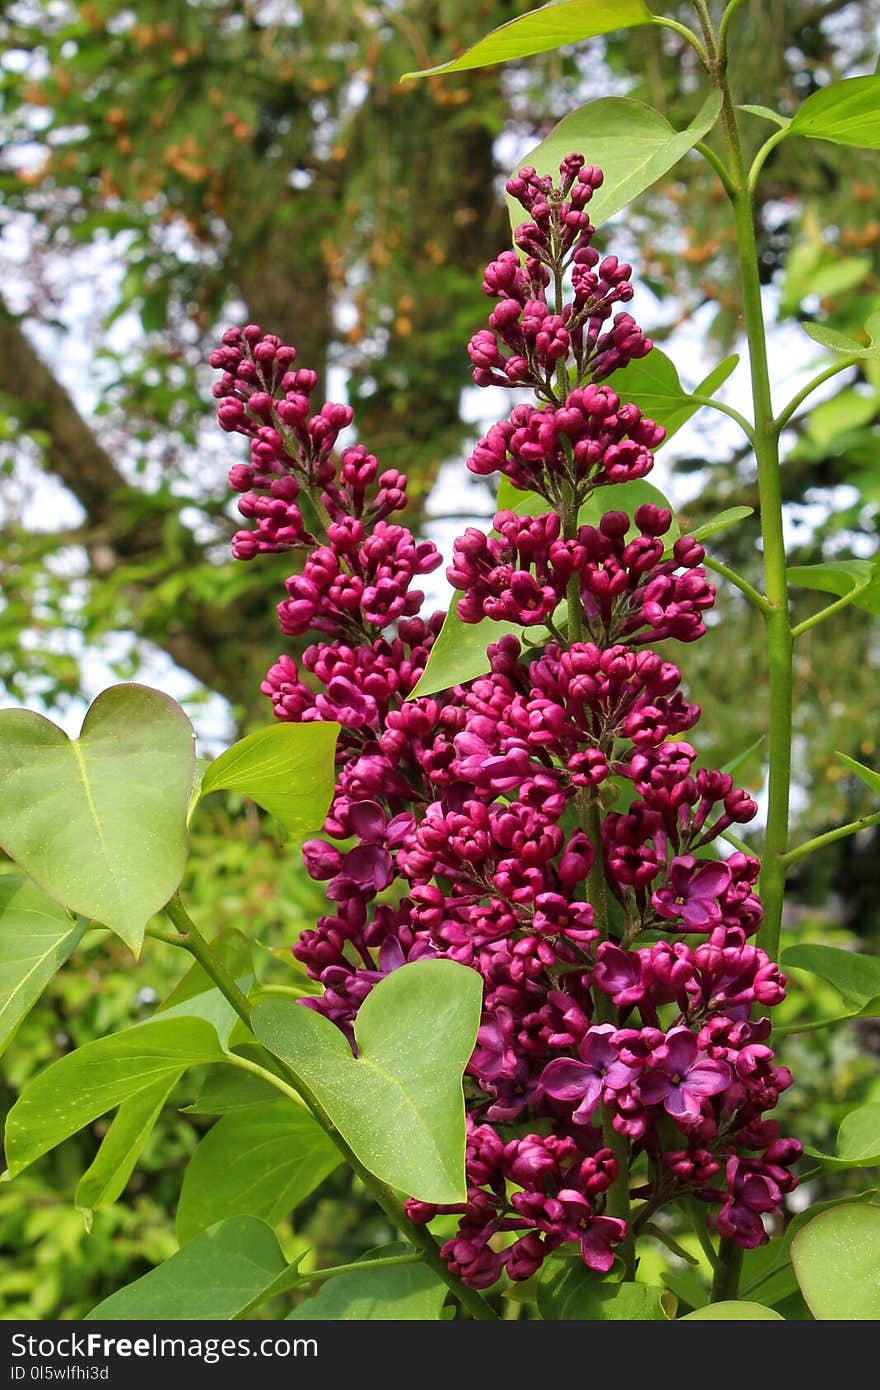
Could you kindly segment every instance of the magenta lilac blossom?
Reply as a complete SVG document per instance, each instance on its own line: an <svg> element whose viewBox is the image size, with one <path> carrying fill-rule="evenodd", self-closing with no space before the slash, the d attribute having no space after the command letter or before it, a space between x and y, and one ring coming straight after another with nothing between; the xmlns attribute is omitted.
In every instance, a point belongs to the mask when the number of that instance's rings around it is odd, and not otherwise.
<svg viewBox="0 0 880 1390"><path fill-rule="evenodd" d="M340 722L335 795L321 836L303 846L307 872L327 887L328 911L292 948L322 992L303 1001L352 1037L358 1010L378 980L415 959L446 956L480 973L484 988L482 1022L465 1077L467 1199L456 1207L406 1204L413 1223L455 1214L458 1229L442 1248L451 1270L475 1289L528 1278L561 1246L575 1246L586 1266L602 1274L659 1208L683 1198L706 1204L721 1235L747 1248L761 1243L794 1179L790 1170L802 1150L768 1116L792 1078L773 1058L767 1012L784 997L785 976L752 941L761 920L757 859L740 851L713 858L720 835L754 817L757 806L729 775L701 767L687 736L701 715L682 690L680 669L655 644L698 640L714 596L696 539L671 537L671 512L652 503L581 520L582 506L596 490L645 477L665 432L606 381L653 346L622 306L632 301L631 267L595 250L588 206L603 174L572 154L561 162L559 183L524 168L507 185L527 214L510 250L487 267L483 288L496 306L468 346L476 384L532 389L538 405L519 404L477 444L468 467L538 496L537 516L500 509L491 536L471 527L455 542L449 573L462 623L515 623L522 637L500 634L488 647L485 675L438 695L411 700L444 618L425 614L420 579L442 564L439 552L396 519L407 505L406 479L356 443L336 448L353 415L345 404L314 404L316 373L296 366L296 351L256 326L228 330L213 355L221 428L248 437L251 457L229 473L245 526L232 541L239 559L288 551L292 568L278 610L281 633L313 643L278 656L261 685L279 720ZM610 1206L609 1191L622 1182L633 1191L628 1225ZM607 810L622 787L630 793L621 810Z"/></svg>

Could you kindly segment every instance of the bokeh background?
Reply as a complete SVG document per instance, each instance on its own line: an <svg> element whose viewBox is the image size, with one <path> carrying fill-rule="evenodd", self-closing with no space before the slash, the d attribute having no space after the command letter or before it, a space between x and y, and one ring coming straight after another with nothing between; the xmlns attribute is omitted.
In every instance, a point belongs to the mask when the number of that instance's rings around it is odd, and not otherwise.
<svg viewBox="0 0 880 1390"><path fill-rule="evenodd" d="M207 355L225 325L253 320L297 345L301 364L317 367L331 397L354 405L358 438L410 478L412 524L445 550L462 527L492 517L492 493L462 465L469 447L510 402L470 386L465 344L486 316L480 270L510 238L502 197L505 173L571 109L599 95L634 95L683 126L699 107L703 86L694 55L672 31L640 28L522 63L401 85L400 74L454 56L489 29L532 8L531 0L15 0L0 5L0 676L3 702L40 708L75 733L88 700L117 679L141 679L181 698L208 753L271 717L258 683L284 646L273 612L290 561L268 556L249 566L229 561L229 540L237 525L225 473L241 452L214 427ZM100 1123L0 1189L0 1317L73 1318L172 1252L175 1195L204 1121L184 1115L185 1087L167 1108L124 1198L86 1228L71 1194L100 1139ZM770 155L758 193L761 260L778 405L823 364L821 352L797 324L814 319L853 332L880 306L880 194L877 153L790 141ZM729 208L706 164L693 155L602 232L601 245L636 264L636 315L693 387L725 353L743 350ZM783 482L793 562L875 554L880 493L880 364L867 361L831 381L818 408L786 430ZM835 749L877 768L877 630L868 614L850 607L798 644L794 835L803 839L873 810L868 789L835 761ZM321 894L256 811L229 798L198 825L186 892L206 930L242 930L274 951L279 978L292 981L288 944L322 909ZM878 0L746 0L737 19L732 71L741 100L789 112L828 81L875 71L880 35ZM7 1104L32 1073L63 1052L145 1015L182 971L153 941L136 969L120 944L79 952L25 1023L5 1062L0 1097ZM683 656L689 693L703 705L702 750L720 766L753 746L765 725L766 684L755 617L735 591L721 589L711 636ZM785 939L880 946L880 826L817 853L792 874ZM792 1131L827 1152L843 1113L880 1095L877 1024L789 1033L784 1054L799 1080L784 1101ZM758 505L753 463L729 421L705 410L660 453L654 478L693 525L728 505ZM353 1257L390 1236L341 1169L284 1232L288 1248L325 1264ZM716 555L754 577L761 566L756 517L716 538ZM779 1018L795 1027L841 1011L837 995L806 978ZM757 745L738 773L760 801L764 765ZM825 601L800 589L793 596L798 620ZM745 401L742 366L724 389L731 404ZM744 117L753 150L769 129L758 117ZM833 1189L820 1175L805 1190L816 1201ZM432 606L446 606L445 580L435 577ZM662 12L687 20L691 7L668 3Z"/></svg>

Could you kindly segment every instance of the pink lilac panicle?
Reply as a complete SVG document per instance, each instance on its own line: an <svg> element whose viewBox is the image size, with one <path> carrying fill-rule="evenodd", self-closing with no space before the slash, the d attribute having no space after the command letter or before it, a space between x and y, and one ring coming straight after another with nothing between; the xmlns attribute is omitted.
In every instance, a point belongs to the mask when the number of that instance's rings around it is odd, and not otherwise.
<svg viewBox="0 0 880 1390"><path fill-rule="evenodd" d="M800 1146L767 1117L792 1077L772 1056L768 1011L785 996L785 976L751 940L761 920L754 856L704 857L717 838L756 815L755 803L728 775L701 767L687 736L701 713L682 693L680 671L653 643L699 639L713 596L697 541L684 536L668 547L671 512L653 505L606 513L595 525L572 523L572 510L598 485L645 476L663 432L603 382L608 374L650 350L650 343L618 307L632 299L631 268L595 251L587 207L602 175L575 154L562 161L559 185L524 168L509 185L530 219L516 236L525 259L506 251L486 269L485 289L497 301L488 329L471 341L476 380L534 388L541 406L517 406L474 452L472 470L502 473L551 503L540 517L500 511L491 537L471 527L455 544L449 578L460 594L459 619L515 622L532 645L506 634L488 646L487 674L439 695L410 700L440 629L442 614L423 619L416 580L440 564L438 551L389 518L406 505L406 481L358 444L335 451L352 415L346 406L309 404L318 380L280 340L254 326L227 332L216 354L220 425L249 438L250 463L234 465L229 478L251 527L234 538L240 558L287 549L296 563L278 613L284 634L317 636L301 655L281 654L261 686L281 720L338 720L337 785L322 836L303 847L307 873L327 886L328 911L293 949L322 993L302 1001L331 1019L351 1041L358 1009L381 978L415 960L444 956L479 972L484 988L482 1023L466 1075L468 1199L454 1208L407 1203L414 1223L454 1213L459 1230L442 1248L452 1270L475 1289L531 1277L560 1245L574 1245L589 1268L606 1273L630 1232L607 1208L608 1189L646 1163L665 1202L689 1197L705 1203L720 1234L747 1248L762 1242L788 1191ZM605 811L598 846L579 827L581 808L623 782L635 793L625 811ZM600 931L591 900L598 864L613 905L613 935ZM546 296L564 272L574 296L558 315ZM605 1143L604 1117L622 1144L627 1172ZM579 628L570 632L565 604L580 603Z"/></svg>

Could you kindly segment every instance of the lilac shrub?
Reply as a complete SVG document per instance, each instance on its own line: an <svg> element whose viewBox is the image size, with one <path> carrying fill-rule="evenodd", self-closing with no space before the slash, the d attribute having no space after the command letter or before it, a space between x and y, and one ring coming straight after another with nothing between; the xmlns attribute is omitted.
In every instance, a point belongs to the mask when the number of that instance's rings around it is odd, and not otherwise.
<svg viewBox="0 0 880 1390"><path fill-rule="evenodd" d="M471 527L455 543L449 573L461 622L505 621L523 630L489 642L486 675L439 695L410 699L444 620L440 612L425 619L418 579L442 564L437 549L391 518L406 507L406 480L359 445L333 451L353 412L341 404L312 405L316 373L295 366L295 350L255 326L229 330L213 356L221 427L250 438L250 463L233 466L230 479L249 527L233 538L236 557L291 550L302 556L277 611L286 636L322 635L297 661L281 654L261 685L279 719L340 722L335 796L321 837L303 848L308 874L324 883L331 908L292 948L324 993L304 1001L352 1037L357 1011L378 980L408 961L443 955L478 971L484 983L482 1023L466 1075L468 1201L454 1208L407 1202L415 1224L454 1212L459 1229L442 1249L451 1270L474 1289L534 1275L550 1252L576 1241L586 1266L605 1273L619 1252L632 1270L632 1240L660 1209L685 1197L705 1204L720 1235L747 1249L767 1240L765 1226L796 1182L790 1167L802 1152L769 1115L792 1076L774 1063L767 1012L784 997L785 976L752 939L761 921L757 858L742 852L709 857L725 830L753 819L757 806L725 773L700 767L687 735L701 714L682 692L680 671L654 644L698 640L714 597L698 542L686 535L669 544L672 514L656 504L606 512L594 526L578 515L597 488L644 478L665 432L605 381L652 346L629 313L632 268L596 250L587 206L603 175L574 153L562 160L559 185L526 167L507 186L528 216L509 250L487 267L483 289L498 303L468 346L475 384L531 389L539 404L519 404L479 442L467 464L479 476L498 474L547 503L540 516L499 510L491 536Z"/></svg>

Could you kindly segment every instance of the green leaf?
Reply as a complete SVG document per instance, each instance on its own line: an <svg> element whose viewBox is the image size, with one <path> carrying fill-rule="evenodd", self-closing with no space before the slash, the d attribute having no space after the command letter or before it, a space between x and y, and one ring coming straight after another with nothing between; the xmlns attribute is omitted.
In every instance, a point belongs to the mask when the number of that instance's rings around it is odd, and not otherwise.
<svg viewBox="0 0 880 1390"><path fill-rule="evenodd" d="M847 79L832 83L811 95L798 110L788 128L788 134L829 141L833 143L861 148L880 149L880 76L872 75Z"/></svg>
<svg viewBox="0 0 880 1390"><path fill-rule="evenodd" d="M676 131L659 112L641 102L627 98L609 97L593 101L566 116L542 142L519 162L517 169L530 164L542 175L551 174L558 177L558 167L564 156L573 151L581 151L589 163L601 167L605 180L588 205L591 222L598 225L626 206L676 164L713 126L720 112L721 97L714 91L707 99L691 124L682 131ZM521 205L508 195L508 209L513 230L526 219Z"/></svg>
<svg viewBox="0 0 880 1390"><path fill-rule="evenodd" d="M476 972L449 960L423 960L403 966L381 980L360 1008L355 1027L359 1055L356 1061L343 1034L323 1016L291 1000L271 999L256 1007L253 1020L255 1036L272 1052L304 1079L361 1162L382 1181L426 1202L449 1203L465 1199L464 1154L465 1133L462 1075L473 1049L480 1018L482 983Z"/></svg>
<svg viewBox="0 0 880 1390"><path fill-rule="evenodd" d="M842 763L854 774L859 778L873 791L880 793L880 772L865 766L854 759L836 750L835 757Z"/></svg>
<svg viewBox="0 0 880 1390"><path fill-rule="evenodd" d="M704 1306L684 1316L679 1320L785 1320L775 1310L759 1303L744 1301L721 1301Z"/></svg>
<svg viewBox="0 0 880 1390"><path fill-rule="evenodd" d="M404 74L401 80L484 67L549 51L609 32L651 22L651 16L643 0L561 0L557 0L501 25L457 57L434 67Z"/></svg>
<svg viewBox="0 0 880 1390"><path fill-rule="evenodd" d="M880 613L880 564L866 560L850 559L851 560L827 561L819 564L789 567L787 571L788 582L795 586L831 593L841 597L851 593L854 606L874 614Z"/></svg>
<svg viewBox="0 0 880 1390"><path fill-rule="evenodd" d="M835 1155L829 1155L805 1145L805 1151L820 1160L824 1167L831 1169L843 1169L880 1166L880 1103L873 1103L858 1108L850 1112L841 1123L838 1134Z"/></svg>
<svg viewBox="0 0 880 1390"><path fill-rule="evenodd" d="M537 1302L541 1317L547 1320L667 1320L674 1314L677 1298L662 1287L640 1283L610 1281L586 1268L581 1261L564 1259L550 1262L539 1280Z"/></svg>
<svg viewBox="0 0 880 1390"><path fill-rule="evenodd" d="M236 1216L216 1224L153 1270L101 1302L87 1316L86 1320L104 1321L123 1320L146 1321L231 1320L257 1298L287 1268L276 1236L268 1224L251 1216Z"/></svg>
<svg viewBox="0 0 880 1390"><path fill-rule="evenodd" d="M86 1213L111 1205L123 1191L169 1095L183 1074L185 1068L181 1067L162 1076L155 1082L121 1104L92 1163L80 1179L75 1194L75 1207Z"/></svg>
<svg viewBox="0 0 880 1390"><path fill-rule="evenodd" d="M611 511L622 511L629 514L631 522L626 538L630 539L639 533L633 515L640 506L650 504L673 513L670 530L666 533L671 542L679 538L680 531L677 519L669 501L658 488L642 479L630 482L597 488L580 508L578 514L578 524L598 526L602 516Z"/></svg>
<svg viewBox="0 0 880 1390"><path fill-rule="evenodd" d="M72 910L112 928L135 952L140 948L146 923L170 898L180 882L186 859L186 811L194 759L193 734L188 718L174 701L157 691L135 684L112 687L98 697L87 712L79 740L72 740L50 720L28 710L0 710L0 776L5 788L0 806L0 844L40 888Z"/></svg>
<svg viewBox="0 0 880 1390"><path fill-rule="evenodd" d="M223 1057L215 1030L206 1020L192 1018L154 1021L91 1042L54 1062L27 1084L9 1113L6 1125L6 1157L10 1176L15 1176L33 1161L94 1120L131 1098L178 1075L189 1066L220 1061Z"/></svg>
<svg viewBox="0 0 880 1390"><path fill-rule="evenodd" d="M0 1053L6 1047L21 1022L54 974L76 947L88 924L88 918L72 919L68 912L21 875L11 873L0 876Z"/></svg>
<svg viewBox="0 0 880 1390"><path fill-rule="evenodd" d="M745 749L725 763L720 770L726 774L733 775L763 746L767 738L766 734L761 734L756 740Z"/></svg>
<svg viewBox="0 0 880 1390"><path fill-rule="evenodd" d="M790 452L789 457L814 456L817 447L821 450L830 450L854 431L858 431L874 419L880 407L880 401L875 394L865 395L853 389L845 389L814 407L806 420L806 434Z"/></svg>
<svg viewBox="0 0 880 1390"><path fill-rule="evenodd" d="M869 341L867 346L834 329L818 323L802 323L802 327L811 338L822 345L836 352L867 359L880 360L880 313L875 313L868 318L865 328Z"/></svg>
<svg viewBox="0 0 880 1390"><path fill-rule="evenodd" d="M297 1207L341 1162L340 1152L306 1108L283 1098L223 1116L208 1132L193 1153L184 1175L175 1223L179 1242L183 1244L225 1216L248 1215L259 1217L274 1225Z"/></svg>
<svg viewBox="0 0 880 1390"><path fill-rule="evenodd" d="M512 623L487 619L475 624L467 624L460 620L457 613L459 599L457 596L447 614L440 632L430 652L426 666L417 684L408 698L413 699L433 694L467 682L489 671L490 665L486 655L488 647L507 634L521 635L522 627Z"/></svg>
<svg viewBox="0 0 880 1390"><path fill-rule="evenodd" d="M697 527L688 529L687 534L699 541L703 540L738 523L754 513L754 509L746 506L736 506L724 510Z"/></svg>
<svg viewBox="0 0 880 1390"><path fill-rule="evenodd" d="M413 1263L348 1272L326 1280L316 1294L300 1303L286 1320L439 1320L448 1289L435 1273L423 1264ZM372 1250L362 1258L366 1261L406 1252L408 1247L399 1242Z"/></svg>
<svg viewBox="0 0 880 1390"><path fill-rule="evenodd" d="M783 953L780 961L784 969L802 969L820 977L833 985L845 1002L861 1009L872 1002L880 993L880 959L869 955L822 945L803 944L789 947Z"/></svg>
<svg viewBox="0 0 880 1390"><path fill-rule="evenodd" d="M682 385L677 369L671 359L655 346L646 357L633 361L610 376L607 383L623 399L632 403L666 429L666 442L702 407ZM739 355L732 354L720 362L696 388L693 396L710 397L727 380L739 363Z"/></svg>
<svg viewBox="0 0 880 1390"><path fill-rule="evenodd" d="M873 1205L841 1205L812 1219L794 1238L791 1252L792 1262L802 1294L814 1318L818 1320L880 1320L880 1210Z"/></svg>
<svg viewBox="0 0 880 1390"><path fill-rule="evenodd" d="M194 1102L185 1108L185 1113L217 1116L236 1112L278 1099L278 1090L260 1077L227 1064L209 1068L202 1086Z"/></svg>
<svg viewBox="0 0 880 1390"><path fill-rule="evenodd" d="M335 748L340 726L333 722L314 721L303 723L278 723L248 735L211 762L204 771L198 799L220 790L234 790L249 797L280 822L292 837L303 838L322 825L331 801L335 782Z"/></svg>

